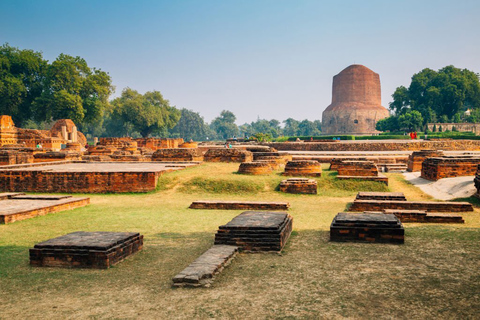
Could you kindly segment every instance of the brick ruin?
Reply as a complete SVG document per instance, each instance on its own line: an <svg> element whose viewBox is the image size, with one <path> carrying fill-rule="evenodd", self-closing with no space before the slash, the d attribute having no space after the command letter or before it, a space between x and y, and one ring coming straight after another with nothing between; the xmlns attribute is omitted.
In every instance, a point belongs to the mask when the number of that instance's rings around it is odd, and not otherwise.
<svg viewBox="0 0 480 320"><path fill-rule="evenodd" d="M189 209L202 209L225 210L257 210L280 211L287 211L290 206L288 202L270 202L248 201L227 201L205 200L198 200L200 201L195 201L190 205Z"/></svg>
<svg viewBox="0 0 480 320"><path fill-rule="evenodd" d="M360 242L404 244L404 238L405 230L400 220L394 214L374 213L348 213L343 212L337 214L333 220L330 227L330 240L340 242Z"/></svg>
<svg viewBox="0 0 480 320"><path fill-rule="evenodd" d="M112 193L135 192L150 192L156 189L160 175L166 172L183 169L188 166L196 165L183 163L178 165L171 164L167 165L152 162L146 163L131 163L127 166L121 163L87 162L76 162L67 161L63 162L28 165L21 165L0 169L0 191L9 192L37 192L90 193Z"/></svg>
<svg viewBox="0 0 480 320"><path fill-rule="evenodd" d="M471 204L467 202L446 202L424 201L393 201L371 200L355 200L349 210L350 211L358 211L362 212L369 211L382 211L386 209L405 210L422 210L428 212L466 212L473 211L473 208Z"/></svg>
<svg viewBox="0 0 480 320"><path fill-rule="evenodd" d="M436 157L440 157L444 156L444 154L442 150L422 150L418 151L413 151L411 155L409 156L407 164L407 171L412 172L420 172L422 169L422 164L427 158Z"/></svg>
<svg viewBox="0 0 480 320"><path fill-rule="evenodd" d="M81 231L72 233L42 242L36 245L29 251L30 257L30 265L37 267L56 267L107 269L143 248L143 235L138 233L124 232L85 232Z"/></svg>
<svg viewBox="0 0 480 320"><path fill-rule="evenodd" d="M330 168L332 167L338 171L337 179L344 180L355 180L374 181L384 183L388 186L388 178L384 175L379 173L377 165L372 161L350 161L341 159L343 160L335 160L332 164Z"/></svg>
<svg viewBox="0 0 480 320"><path fill-rule="evenodd" d="M51 213L82 207L87 205L91 202L89 198L76 198L69 196L61 196L27 195L23 193L0 193L0 224L5 224Z"/></svg>
<svg viewBox="0 0 480 320"><path fill-rule="evenodd" d="M475 187L477 190L477 191L474 195L475 197L480 198L480 165L478 165L477 168L477 170L475 174L474 183Z"/></svg>
<svg viewBox="0 0 480 320"><path fill-rule="evenodd" d="M312 160L291 160L293 161L288 161L285 167L284 176L305 176L320 177L322 172L322 168L320 163L316 161Z"/></svg>
<svg viewBox="0 0 480 320"><path fill-rule="evenodd" d="M254 161L252 162L245 162L240 164L239 166L238 173L242 174L257 175L261 175L270 174L273 170L272 166L268 163L259 161Z"/></svg>
<svg viewBox="0 0 480 320"><path fill-rule="evenodd" d="M293 218L286 213L260 212L247 211L240 214L225 225L220 226L215 236L215 240L214 245L172 279L173 286L178 287L209 287L214 280L215 276L223 270L235 257L238 251L251 252L260 252L269 251L280 252L285 245L292 231L293 223Z"/></svg>
<svg viewBox="0 0 480 320"><path fill-rule="evenodd" d="M253 162L253 153L249 151L235 148L218 148L216 149L210 149L205 153L204 157L204 161L211 162Z"/></svg>
<svg viewBox="0 0 480 320"><path fill-rule="evenodd" d="M445 156L441 157L428 158L422 163L421 177L428 180L435 181L444 178L463 176L474 176L477 171L478 164L480 164L480 157L470 156Z"/></svg>
<svg viewBox="0 0 480 320"><path fill-rule="evenodd" d="M201 162L204 158L202 152L197 148L177 148L173 149L160 149L154 152L152 156L152 161L172 162L173 161L181 161L192 162L190 161Z"/></svg>
<svg viewBox="0 0 480 320"><path fill-rule="evenodd" d="M313 179L303 178L289 178L291 179L282 180L279 186L279 190L282 192L296 194L317 194L317 181Z"/></svg>

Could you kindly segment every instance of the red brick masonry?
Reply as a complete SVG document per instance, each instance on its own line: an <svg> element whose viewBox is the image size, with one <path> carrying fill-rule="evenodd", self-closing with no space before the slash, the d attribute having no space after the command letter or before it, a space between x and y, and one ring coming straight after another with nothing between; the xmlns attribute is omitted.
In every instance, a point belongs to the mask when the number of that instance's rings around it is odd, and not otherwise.
<svg viewBox="0 0 480 320"><path fill-rule="evenodd" d="M290 207L289 203L285 202L264 202L242 201L216 201L213 200L209 201L195 201L191 204L189 208L194 209L206 209L229 210L271 210L273 211L286 210Z"/></svg>

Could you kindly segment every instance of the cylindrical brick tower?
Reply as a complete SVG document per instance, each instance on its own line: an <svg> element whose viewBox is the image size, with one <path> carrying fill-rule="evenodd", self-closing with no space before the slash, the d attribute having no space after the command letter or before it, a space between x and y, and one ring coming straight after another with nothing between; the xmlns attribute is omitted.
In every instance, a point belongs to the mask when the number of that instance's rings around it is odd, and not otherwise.
<svg viewBox="0 0 480 320"><path fill-rule="evenodd" d="M381 106L381 88L379 75L363 65L351 65L333 77L332 102L325 110L322 117L322 133L327 134L371 134L380 132L375 129L376 122L390 115L387 109Z"/></svg>

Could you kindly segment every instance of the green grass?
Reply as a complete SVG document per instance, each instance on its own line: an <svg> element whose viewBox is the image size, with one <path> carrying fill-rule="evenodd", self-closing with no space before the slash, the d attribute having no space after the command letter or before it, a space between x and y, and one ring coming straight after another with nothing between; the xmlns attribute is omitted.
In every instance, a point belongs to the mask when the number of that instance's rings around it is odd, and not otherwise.
<svg viewBox="0 0 480 320"><path fill-rule="evenodd" d="M176 318L225 318L232 319L323 318L382 319L401 318L472 319L477 317L480 307L478 262L480 258L480 210L465 214L465 225L442 225L406 224L406 241L404 245L343 243L329 243L329 226L336 213L344 210L358 191L381 191L387 189L382 183L350 181L346 184L339 184L333 172L324 169L322 177L316 178L319 184L319 195L295 195L278 192L274 189L283 178L278 171L266 176L247 176L236 174L238 164L203 164L203 165L162 175L157 192L145 194L90 195L92 205L0 226L0 319L53 318L165 319ZM217 278L211 288L172 289L171 279L212 245L216 230L242 211L232 210L188 210L192 201L202 199L276 201L288 201L291 206L289 212L294 218L294 232L281 254L241 254ZM144 235L145 245L143 250L108 270L48 268L29 267L28 251L34 244L66 233L80 231L137 231ZM389 174L389 190L405 192L409 200L430 199L415 187L405 182L400 174Z"/></svg>

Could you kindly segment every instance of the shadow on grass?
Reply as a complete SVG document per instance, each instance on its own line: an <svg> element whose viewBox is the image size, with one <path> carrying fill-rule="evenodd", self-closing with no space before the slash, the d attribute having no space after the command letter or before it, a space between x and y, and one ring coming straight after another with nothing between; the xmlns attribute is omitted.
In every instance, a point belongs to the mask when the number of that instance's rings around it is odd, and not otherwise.
<svg viewBox="0 0 480 320"><path fill-rule="evenodd" d="M470 203L475 207L480 207L480 199L476 197L472 196L471 197L465 198L457 198L450 201L461 202L466 202Z"/></svg>

